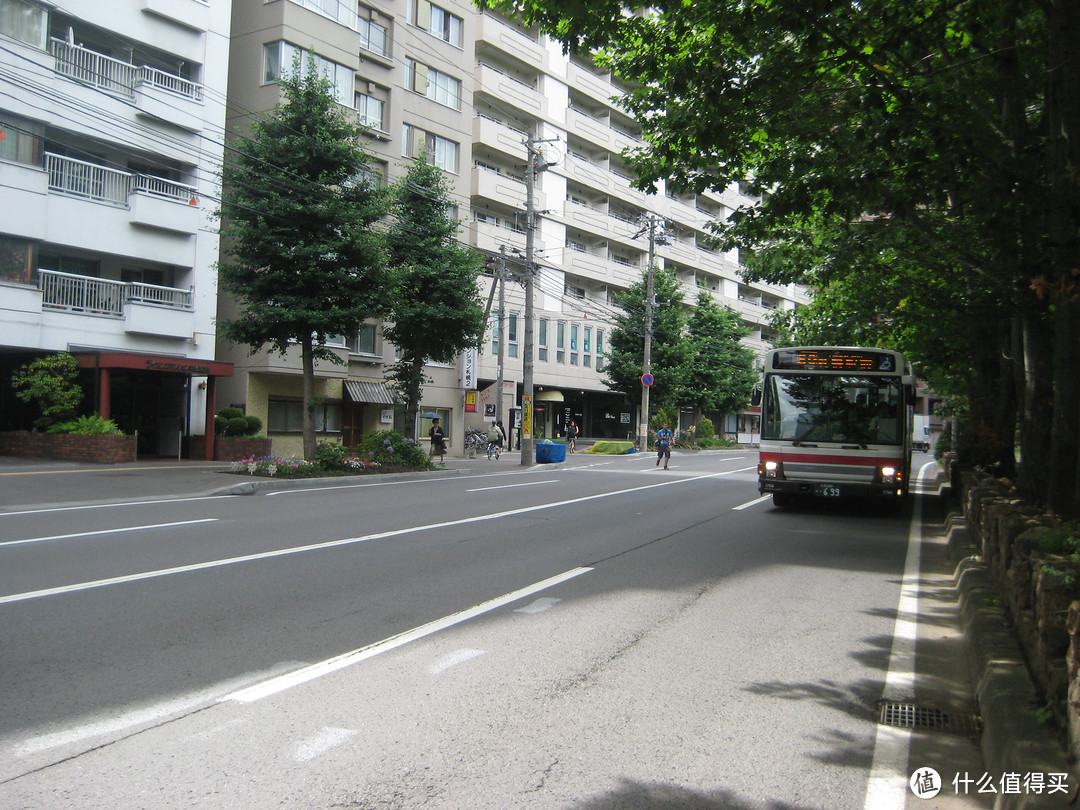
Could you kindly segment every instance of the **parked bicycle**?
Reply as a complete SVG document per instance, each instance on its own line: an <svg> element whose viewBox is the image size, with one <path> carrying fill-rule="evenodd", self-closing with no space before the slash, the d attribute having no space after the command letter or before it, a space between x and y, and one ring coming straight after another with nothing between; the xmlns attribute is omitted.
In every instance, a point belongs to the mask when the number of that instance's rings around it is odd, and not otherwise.
<svg viewBox="0 0 1080 810"><path fill-rule="evenodd" d="M464 442L468 457L474 457L485 448L487 441L485 432L474 428L466 429Z"/></svg>

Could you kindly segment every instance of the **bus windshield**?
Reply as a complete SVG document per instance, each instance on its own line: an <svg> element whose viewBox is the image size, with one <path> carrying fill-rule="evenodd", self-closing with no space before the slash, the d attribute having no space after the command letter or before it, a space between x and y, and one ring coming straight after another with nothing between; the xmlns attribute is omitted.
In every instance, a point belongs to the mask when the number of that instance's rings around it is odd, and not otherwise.
<svg viewBox="0 0 1080 810"><path fill-rule="evenodd" d="M879 376L789 375L771 374L766 377L763 407L762 439L790 440L796 445L805 442L829 442L867 444L900 444L902 440L903 397L900 378Z"/></svg>

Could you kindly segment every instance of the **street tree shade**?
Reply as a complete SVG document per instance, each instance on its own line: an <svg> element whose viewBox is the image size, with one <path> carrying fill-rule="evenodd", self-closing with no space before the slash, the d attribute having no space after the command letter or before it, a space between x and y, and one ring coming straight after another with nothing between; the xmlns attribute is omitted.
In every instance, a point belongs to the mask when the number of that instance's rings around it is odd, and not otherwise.
<svg viewBox="0 0 1080 810"><path fill-rule="evenodd" d="M319 74L311 54L303 71L296 59L292 73L278 80L285 98L271 113L255 120L248 134L232 139L223 173L222 207L223 258L220 264L221 289L233 297L236 313L217 322L221 337L250 347L253 354L266 346L283 354L300 346L303 373L303 456L314 460L316 449L313 409L315 401L314 360L340 361L324 344L331 335L356 334L364 320L385 312L388 277L381 234L374 226L387 212L386 195L371 176L354 117L334 99L329 82Z"/></svg>
<svg viewBox="0 0 1080 810"><path fill-rule="evenodd" d="M806 284L828 300L813 316L815 329L831 326L863 343L896 346L917 362L919 375L948 386L964 417L960 460L1012 474L1025 496L1060 514L1080 514L1080 218L1080 17L1073 2L1038 3L876 0L872 2L780 0L629 4L607 0L569 4L537 0L481 0L481 5L519 15L575 51L594 50L601 66L621 77L628 89L619 102L641 123L644 145L628 156L645 190L662 181L681 190L720 191L737 182L760 200L715 225L723 249L742 249L755 279Z"/></svg>

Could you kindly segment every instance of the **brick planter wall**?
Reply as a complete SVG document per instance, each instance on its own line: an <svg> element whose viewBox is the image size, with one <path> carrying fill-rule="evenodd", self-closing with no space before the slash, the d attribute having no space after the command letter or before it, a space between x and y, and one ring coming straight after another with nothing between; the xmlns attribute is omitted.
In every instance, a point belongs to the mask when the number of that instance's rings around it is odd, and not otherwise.
<svg viewBox="0 0 1080 810"><path fill-rule="evenodd" d="M136 461L136 436L37 434L25 431L0 432L0 454L25 458L40 458L102 463L111 464Z"/></svg>

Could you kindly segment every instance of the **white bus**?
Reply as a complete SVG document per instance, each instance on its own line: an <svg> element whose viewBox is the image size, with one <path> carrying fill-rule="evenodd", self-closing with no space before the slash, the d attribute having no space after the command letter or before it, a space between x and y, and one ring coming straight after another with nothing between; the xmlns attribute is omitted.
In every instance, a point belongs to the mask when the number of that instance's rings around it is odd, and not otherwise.
<svg viewBox="0 0 1080 810"><path fill-rule="evenodd" d="M911 368L901 353L882 349L842 347L795 347L770 350L766 355L761 398L761 435L758 471L759 493L772 495L774 504L782 507L801 497L836 498L859 497L879 498L899 506L908 490L911 458L912 423L915 386Z"/></svg>

